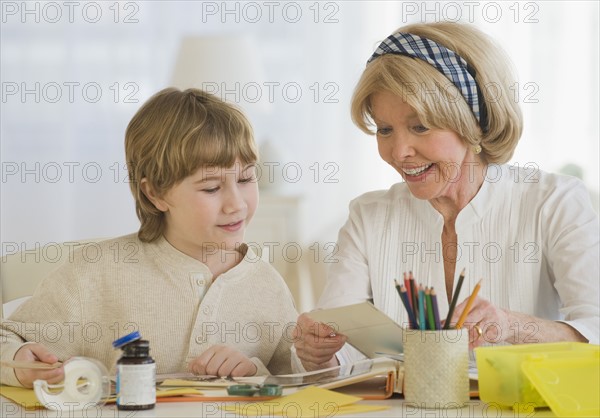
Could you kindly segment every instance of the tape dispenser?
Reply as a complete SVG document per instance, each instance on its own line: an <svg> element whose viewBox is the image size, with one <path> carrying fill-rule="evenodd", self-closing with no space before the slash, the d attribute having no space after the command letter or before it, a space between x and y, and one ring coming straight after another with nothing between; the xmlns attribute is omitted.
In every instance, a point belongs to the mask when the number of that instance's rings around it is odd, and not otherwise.
<svg viewBox="0 0 600 418"><path fill-rule="evenodd" d="M52 385L44 380L36 380L33 384L35 394L44 407L51 410L80 410L98 405L103 406L110 395L111 382L107 369L102 363L94 359L83 357L73 357L64 363L64 381L60 384Z"/></svg>

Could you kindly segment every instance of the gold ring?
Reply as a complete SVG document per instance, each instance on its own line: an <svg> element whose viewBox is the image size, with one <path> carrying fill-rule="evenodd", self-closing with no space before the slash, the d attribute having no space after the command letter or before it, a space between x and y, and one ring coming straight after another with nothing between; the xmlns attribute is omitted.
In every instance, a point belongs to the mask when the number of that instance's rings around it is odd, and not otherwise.
<svg viewBox="0 0 600 418"><path fill-rule="evenodd" d="M481 328L480 328L478 324L480 323L478 322L479 323L475 324L473 328L475 329L479 336L480 337L482 336L483 332Z"/></svg>

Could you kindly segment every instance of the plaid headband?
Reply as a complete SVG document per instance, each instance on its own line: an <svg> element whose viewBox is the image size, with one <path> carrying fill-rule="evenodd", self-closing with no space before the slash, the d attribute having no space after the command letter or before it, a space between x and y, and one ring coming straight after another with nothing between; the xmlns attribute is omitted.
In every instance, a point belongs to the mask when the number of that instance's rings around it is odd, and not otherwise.
<svg viewBox="0 0 600 418"><path fill-rule="evenodd" d="M465 60L453 51L429 39L407 33L397 33L391 35L382 42L367 62L367 65L376 58L387 53L402 55L423 60L433 66L455 85L471 108L483 132L487 132L487 109L484 102L478 99L483 96L475 79L476 72Z"/></svg>

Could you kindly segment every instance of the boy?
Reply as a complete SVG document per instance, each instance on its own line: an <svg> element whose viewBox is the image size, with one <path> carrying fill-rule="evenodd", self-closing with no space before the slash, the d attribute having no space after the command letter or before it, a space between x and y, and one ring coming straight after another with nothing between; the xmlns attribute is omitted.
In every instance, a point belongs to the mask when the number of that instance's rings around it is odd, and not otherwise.
<svg viewBox="0 0 600 418"><path fill-rule="evenodd" d="M286 338L297 316L290 293L280 275L267 263L262 261L243 242L245 228L252 218L258 202L255 166L257 155L251 127L241 111L215 97L195 89L181 91L169 87L151 97L134 116L126 131L125 144L131 187L141 225L138 233L106 241L70 254L70 259L44 280L31 298L0 326L0 354L2 360L40 361L50 363L76 356L97 358L111 370L122 353L111 346L113 340L137 329L149 341L159 374L185 371L222 376L239 376L290 373L290 338ZM47 371L3 367L0 376L2 384L30 387L37 378L56 384L64 378L63 368Z"/></svg>

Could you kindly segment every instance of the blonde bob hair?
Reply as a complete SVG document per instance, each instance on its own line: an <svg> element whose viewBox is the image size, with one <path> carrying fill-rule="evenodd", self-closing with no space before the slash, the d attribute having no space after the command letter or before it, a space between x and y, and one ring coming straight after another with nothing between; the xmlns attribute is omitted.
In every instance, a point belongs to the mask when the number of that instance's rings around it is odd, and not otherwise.
<svg viewBox="0 0 600 418"><path fill-rule="evenodd" d="M183 91L173 88L166 88L153 95L137 112L128 125L125 136L125 149L130 181L130 187L135 199L137 215L141 223L138 236L141 241L150 242L159 238L164 232L164 213L156 208L142 190L142 180L145 179L156 195L162 197L171 188L203 167L232 167L238 160L245 165L257 162L258 156L251 126L242 112L235 107L214 96L197 89L188 89Z"/></svg>
<svg viewBox="0 0 600 418"><path fill-rule="evenodd" d="M454 131L470 146L480 145L482 149L480 156L487 163L504 163L510 160L522 133L523 125L521 111L511 91L515 83L510 61L502 49L485 34L471 25L447 22L411 24L395 31L413 34L427 38L442 45L460 55L476 72L476 79L483 96L478 99L487 105L488 129L484 134L468 104L454 84L431 65L419 59L389 53L378 57L368 64L355 89L351 105L351 116L355 124L366 133L373 135L373 116L370 100L373 94L385 91L398 95L415 110L421 122L427 127Z"/></svg>

